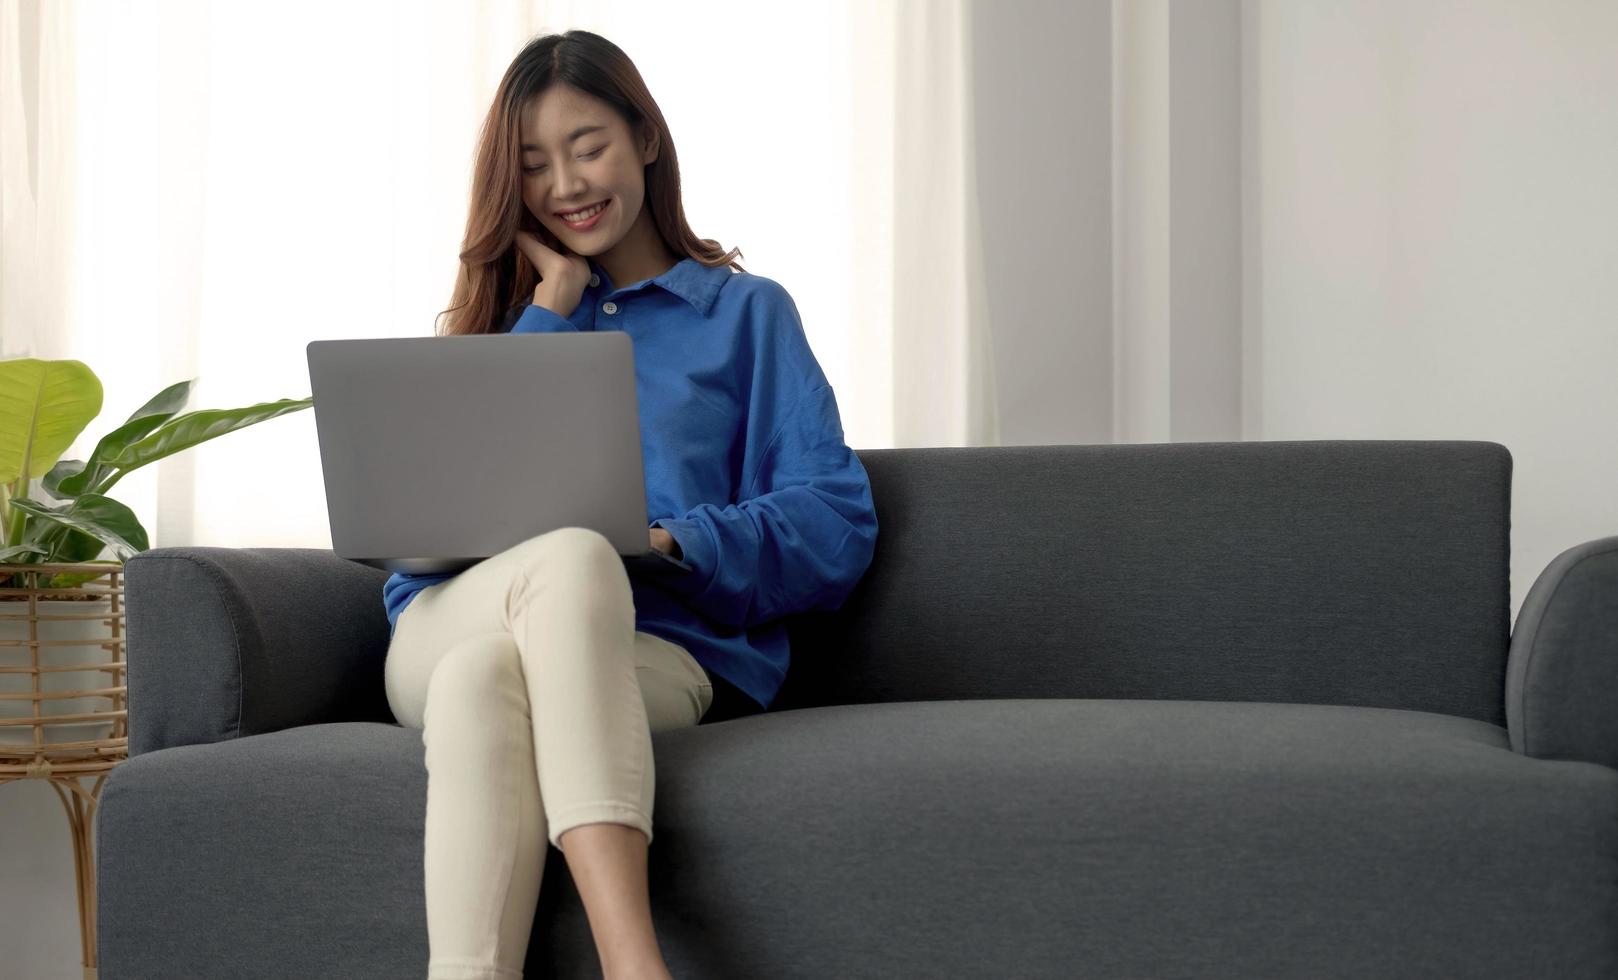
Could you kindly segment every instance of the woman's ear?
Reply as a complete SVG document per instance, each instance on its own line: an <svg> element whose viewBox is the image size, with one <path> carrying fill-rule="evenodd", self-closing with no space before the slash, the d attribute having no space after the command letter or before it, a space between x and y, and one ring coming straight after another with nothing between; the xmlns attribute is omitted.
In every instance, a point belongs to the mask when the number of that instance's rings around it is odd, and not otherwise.
<svg viewBox="0 0 1618 980"><path fill-rule="evenodd" d="M655 126L648 120L642 122L642 132L641 143L643 147L642 156L643 166L652 163L658 158L660 150L660 136Z"/></svg>

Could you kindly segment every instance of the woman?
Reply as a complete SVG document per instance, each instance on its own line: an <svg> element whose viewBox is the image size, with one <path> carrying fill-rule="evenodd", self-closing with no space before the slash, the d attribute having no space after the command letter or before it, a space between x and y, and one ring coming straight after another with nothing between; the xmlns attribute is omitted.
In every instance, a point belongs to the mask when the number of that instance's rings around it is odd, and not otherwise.
<svg viewBox="0 0 1618 980"><path fill-rule="evenodd" d="M675 149L661 113L626 54L597 34L578 30L532 40L506 71L484 125L475 162L472 206L446 335L623 330L633 341L652 545L688 563L692 570L629 574L607 538L590 528L566 527L532 537L453 576L393 574L383 588L392 635L386 663L386 694L400 724L421 729L428 774L424 860L431 978L520 978L549 842L562 851L586 909L605 978L669 977L651 922L647 874L655 778L650 734L767 710L786 674L790 654L783 616L840 607L870 564L878 529L866 471L845 442L833 393L807 342L794 302L778 282L743 271L713 240L695 238L683 215Z"/></svg>

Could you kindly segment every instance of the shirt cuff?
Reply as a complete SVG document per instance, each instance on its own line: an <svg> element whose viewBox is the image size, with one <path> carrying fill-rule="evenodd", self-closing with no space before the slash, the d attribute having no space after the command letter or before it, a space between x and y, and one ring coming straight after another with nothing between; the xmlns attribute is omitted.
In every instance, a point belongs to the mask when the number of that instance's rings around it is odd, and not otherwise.
<svg viewBox="0 0 1618 980"><path fill-rule="evenodd" d="M530 304L525 308L510 330L510 334L529 333L551 333L572 328L571 321L552 310L537 304Z"/></svg>

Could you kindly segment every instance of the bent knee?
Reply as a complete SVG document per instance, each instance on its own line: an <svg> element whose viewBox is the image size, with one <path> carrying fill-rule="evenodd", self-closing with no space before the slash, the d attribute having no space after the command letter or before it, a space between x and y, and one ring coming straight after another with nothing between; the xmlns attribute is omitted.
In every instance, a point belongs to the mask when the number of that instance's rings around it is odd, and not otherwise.
<svg viewBox="0 0 1618 980"><path fill-rule="evenodd" d="M558 561L568 565L596 563L608 569L622 569L622 562L615 548L604 534L593 529L576 526L566 526L532 537L518 545L524 567L530 567L537 563Z"/></svg>

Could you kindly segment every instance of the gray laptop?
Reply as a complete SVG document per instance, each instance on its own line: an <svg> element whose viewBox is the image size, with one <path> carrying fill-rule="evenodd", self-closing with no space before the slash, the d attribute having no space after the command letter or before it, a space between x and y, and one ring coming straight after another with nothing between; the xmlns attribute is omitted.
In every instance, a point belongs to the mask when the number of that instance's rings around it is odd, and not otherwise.
<svg viewBox="0 0 1618 980"><path fill-rule="evenodd" d="M590 527L606 536L631 571L689 573L691 566L650 547L632 339L622 331L317 340L306 347L333 549L341 557L390 571L416 574L455 573L538 534L566 526Z"/></svg>

